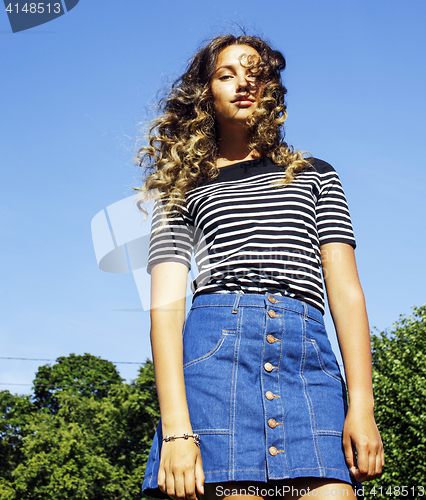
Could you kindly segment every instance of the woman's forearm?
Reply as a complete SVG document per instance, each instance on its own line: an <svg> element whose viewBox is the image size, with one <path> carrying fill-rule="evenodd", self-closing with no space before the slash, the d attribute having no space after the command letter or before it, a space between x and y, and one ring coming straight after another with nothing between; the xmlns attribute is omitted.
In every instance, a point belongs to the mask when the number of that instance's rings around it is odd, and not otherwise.
<svg viewBox="0 0 426 500"><path fill-rule="evenodd" d="M372 385L371 350L369 328L364 296L359 280L356 265L353 249L347 244L329 244L322 247L322 254L325 282L330 310L335 326L344 364L350 403L362 404L364 408L374 407Z"/></svg>
<svg viewBox="0 0 426 500"><path fill-rule="evenodd" d="M374 403L372 385L371 353L369 328L363 292L360 286L348 287L337 296L331 300L330 307L337 334L343 360L349 396L349 403L359 405L367 409L374 409Z"/></svg>
<svg viewBox="0 0 426 500"><path fill-rule="evenodd" d="M185 432L191 432L191 428L186 398L183 371L183 360L182 337L183 320L178 311L171 310L167 311L156 310L151 312L151 340L157 390L159 400L162 419L163 433L172 434L177 434Z"/></svg>
<svg viewBox="0 0 426 500"><path fill-rule="evenodd" d="M151 341L157 391L159 399L162 422L163 434L179 434L192 432L186 398L183 370L183 351L182 332L185 319L185 305L186 285L188 269L185 265L174 262L166 262L153 267L151 278Z"/></svg>

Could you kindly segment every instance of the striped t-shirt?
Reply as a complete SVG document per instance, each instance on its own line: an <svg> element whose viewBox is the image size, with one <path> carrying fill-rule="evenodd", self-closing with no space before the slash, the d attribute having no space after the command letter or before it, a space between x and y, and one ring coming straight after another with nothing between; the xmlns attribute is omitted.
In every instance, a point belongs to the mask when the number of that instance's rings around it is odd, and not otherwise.
<svg viewBox="0 0 426 500"><path fill-rule="evenodd" d="M356 247L350 216L342 186L335 170L326 162L314 158L312 165L301 172L291 184L278 187L270 185L273 181L285 177L285 168L277 166L268 158L241 162L220 168L218 177L212 181L208 179L187 193L179 208L170 216L161 228L162 204L158 199L154 207L148 265L148 273L158 263L169 261L181 262L191 269L191 256L193 252L199 273L192 283L194 297L207 293L233 293L238 292L263 294L267 292L284 295L305 301L324 313L324 295L321 270L320 245L337 241Z"/></svg>

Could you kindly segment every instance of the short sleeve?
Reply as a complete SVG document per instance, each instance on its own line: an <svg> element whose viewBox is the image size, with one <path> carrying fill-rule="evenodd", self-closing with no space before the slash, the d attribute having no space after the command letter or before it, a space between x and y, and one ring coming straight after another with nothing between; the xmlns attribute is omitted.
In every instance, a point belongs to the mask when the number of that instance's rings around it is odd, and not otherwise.
<svg viewBox="0 0 426 500"><path fill-rule="evenodd" d="M351 219L345 195L339 178L335 170L327 163L321 162L320 174L321 180L321 185L316 207L317 225L320 246L328 243L337 242L346 243L355 248L356 244L353 231Z"/></svg>
<svg viewBox="0 0 426 500"><path fill-rule="evenodd" d="M148 260L147 271L151 275L152 268L157 264L165 262L179 262L185 264L191 270L191 258L193 247L193 229L186 208L183 204L179 206L179 210L173 210L166 216L163 209L165 200L157 199L154 204L152 219ZM165 221L163 225L163 218Z"/></svg>

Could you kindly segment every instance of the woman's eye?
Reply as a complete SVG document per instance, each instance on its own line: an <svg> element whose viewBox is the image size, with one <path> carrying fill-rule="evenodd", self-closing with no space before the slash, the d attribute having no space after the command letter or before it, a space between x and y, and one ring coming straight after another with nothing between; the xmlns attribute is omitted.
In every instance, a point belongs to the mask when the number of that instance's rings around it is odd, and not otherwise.
<svg viewBox="0 0 426 500"><path fill-rule="evenodd" d="M220 79L218 80L225 81L229 79L233 77L230 75L224 75L218 78Z"/></svg>

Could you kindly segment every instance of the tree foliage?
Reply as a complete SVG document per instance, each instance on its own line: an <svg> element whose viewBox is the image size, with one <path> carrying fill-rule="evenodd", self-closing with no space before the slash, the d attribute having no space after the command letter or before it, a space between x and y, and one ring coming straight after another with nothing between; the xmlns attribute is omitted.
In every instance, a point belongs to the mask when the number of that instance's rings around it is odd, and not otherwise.
<svg viewBox="0 0 426 500"><path fill-rule="evenodd" d="M59 358L57 365L40 367L34 382L35 396L32 402L28 397L12 396L6 391L0 393L2 432L3 441L0 450L0 500L49 500L99 500L140 499L143 475L152 439L159 416L159 407L155 389L153 365L149 360L140 368L138 378L130 384L124 384L112 363L87 355Z"/></svg>
<svg viewBox="0 0 426 500"><path fill-rule="evenodd" d="M78 394L83 397L92 397L96 399L101 399L107 396L110 389L114 386L123 382L114 364L110 362L88 354L82 355L71 354L69 357L60 357L56 360L56 364L52 366L46 365L39 367L33 384L34 396L34 402L41 408L47 408L56 413L58 410L58 395L64 391L70 393Z"/></svg>
<svg viewBox="0 0 426 500"><path fill-rule="evenodd" d="M376 496L368 494L367 498L377 498L379 490L393 492L397 486L406 486L408 494L404 498L417 498L421 496L420 486L426 487L426 329L426 306L413 308L413 314L407 318L403 316L395 323L391 332L372 336L373 383L375 398L375 416L383 440L385 452L385 467L382 476L365 486L369 492L375 486Z"/></svg>
<svg viewBox="0 0 426 500"><path fill-rule="evenodd" d="M7 391L0 391L0 435L1 439L0 444L0 491L1 489L2 480L10 480L15 469L23 460L22 446L25 433L25 429L32 418L36 409L30 400L30 396L18 396L12 395Z"/></svg>

